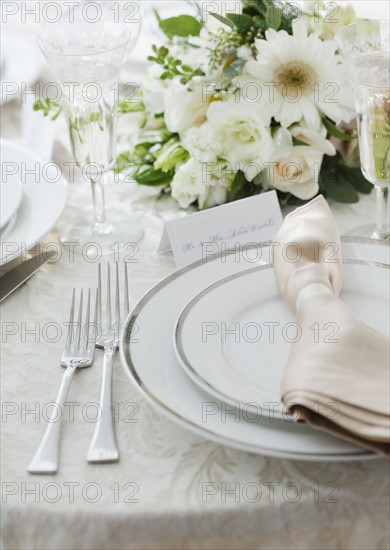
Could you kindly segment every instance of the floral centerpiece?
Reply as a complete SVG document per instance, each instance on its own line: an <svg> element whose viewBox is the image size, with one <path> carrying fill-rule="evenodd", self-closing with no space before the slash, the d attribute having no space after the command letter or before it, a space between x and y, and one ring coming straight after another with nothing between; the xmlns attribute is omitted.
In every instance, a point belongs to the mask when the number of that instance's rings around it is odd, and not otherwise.
<svg viewBox="0 0 390 550"><path fill-rule="evenodd" d="M331 37L340 25L349 23L354 16L352 8L342 9L332 3L331 8L337 7L337 18L325 11L316 13L297 10L297 5L269 0L242 0L240 13L201 13L200 8L197 17L185 15L163 20L158 15L160 28L166 35L166 44L154 47L148 76L143 85L138 101L120 104L122 112L137 111L142 112L140 132L132 149L121 154L118 160L118 170L136 166L135 179L139 184L157 186L171 194L183 209L193 204L201 209L260 193L275 188L282 204L310 200L320 192L340 202L358 202L358 192L369 193L372 187L363 177L357 164L358 155L345 156L357 134L351 123L355 117L352 94L343 62Z"/></svg>
<svg viewBox="0 0 390 550"><path fill-rule="evenodd" d="M341 8L334 3L307 2L307 9L299 9L298 4L280 0L243 0L234 3L235 10L225 14L210 11L210 6L226 7L226 2L210 2L204 14L201 3L193 2L194 16L184 15L163 20L156 11L160 29L165 36L165 44L153 46L148 75L137 98L118 103L121 113L138 113L140 129L130 148L119 155L115 169L119 172L129 169L138 184L156 187L171 195L183 209L193 205L201 209L275 189L282 205L310 200L320 192L336 201L353 203L359 201L359 193L369 193L373 187L360 172L353 98L345 67L333 40L334 32L354 19L353 8ZM35 108L47 114L54 109L54 119L58 114L48 100L36 102Z"/></svg>
<svg viewBox="0 0 390 550"><path fill-rule="evenodd" d="M351 8L343 9L332 3L332 12L297 11L297 5L269 0L243 0L240 13L198 13L198 18L185 15L159 21L160 28L166 35L166 44L153 47L148 77L143 85L139 101L121 104L122 112L141 111L141 129L131 150L120 155L118 170L136 166L135 179L139 184L157 186L171 194L183 209L193 204L201 209L276 188L282 204L309 200L321 192L332 199L343 202L358 202L358 192L369 193L372 187L363 177L358 166L350 163L351 157L346 157L347 143L356 139L356 131L348 125L355 117L352 95L345 68L332 38L339 25L350 23L354 15ZM333 15L335 5L337 9L337 18Z"/></svg>

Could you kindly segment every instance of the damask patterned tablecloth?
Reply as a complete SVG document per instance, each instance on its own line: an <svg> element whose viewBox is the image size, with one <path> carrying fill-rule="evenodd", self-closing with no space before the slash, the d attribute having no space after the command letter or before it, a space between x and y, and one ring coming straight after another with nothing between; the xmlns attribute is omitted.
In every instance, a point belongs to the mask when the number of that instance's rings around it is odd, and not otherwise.
<svg viewBox="0 0 390 550"><path fill-rule="evenodd" d="M62 248L62 257L46 266L1 306L2 336L2 547L7 550L136 549L370 549L389 549L389 463L384 460L336 463L281 460L234 450L200 438L170 422L151 408L132 385L121 367L118 355L115 362L113 394L116 433L120 450L120 463L108 465L87 465L85 457L94 430L100 390L102 354L98 351L94 366L75 375L64 416L59 474L52 476L30 476L26 469L46 426L49 408L56 394L63 371L58 365L65 338L63 324L67 319L72 287L96 285L97 264L79 254L73 258ZM175 269L172 255L156 253L164 222L178 214L170 200L157 200L154 192L119 182L107 190L108 203L120 202L147 230L134 263L130 267L131 305L135 304L149 288ZM342 231L372 219L374 211L374 194L355 205L331 205ZM91 200L88 185L69 184L69 200L63 219L70 221ZM8 135L16 135L13 106L7 106L4 110ZM45 243L58 243L56 229L45 238ZM56 144L55 160L64 160L64 149Z"/></svg>

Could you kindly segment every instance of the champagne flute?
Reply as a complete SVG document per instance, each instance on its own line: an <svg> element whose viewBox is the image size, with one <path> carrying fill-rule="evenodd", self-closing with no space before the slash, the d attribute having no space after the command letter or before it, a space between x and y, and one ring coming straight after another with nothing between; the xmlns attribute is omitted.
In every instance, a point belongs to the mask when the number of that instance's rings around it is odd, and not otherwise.
<svg viewBox="0 0 390 550"><path fill-rule="evenodd" d="M353 231L355 235L366 236L376 239L387 239L389 235L388 196L390 177L390 77L389 36L389 21L381 21L361 20L342 29L336 34L335 39L340 51L346 62L348 73L353 85L357 118L362 174L375 186L377 201L377 218L375 226L371 225L360 227Z"/></svg>
<svg viewBox="0 0 390 550"><path fill-rule="evenodd" d="M131 36L126 25L105 20L92 23L81 20L50 25L38 35L38 44L60 86L63 109L67 120L73 155L84 176L91 184L94 209L94 219L82 218L61 230L60 239L62 243L73 243L81 245L75 249L81 253L89 243L97 244L102 255L112 254L114 250L125 250L129 243L139 242L145 232L138 225L131 221L130 214L124 206L110 210L110 222L106 215L104 192L105 183L113 179L112 167L116 159L116 126L117 118L116 105L119 99L119 79Z"/></svg>

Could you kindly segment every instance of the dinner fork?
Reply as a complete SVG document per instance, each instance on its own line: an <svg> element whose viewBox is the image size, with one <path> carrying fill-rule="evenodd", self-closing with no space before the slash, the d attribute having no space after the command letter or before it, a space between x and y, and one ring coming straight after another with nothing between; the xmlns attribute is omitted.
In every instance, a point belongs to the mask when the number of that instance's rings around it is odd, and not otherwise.
<svg viewBox="0 0 390 550"><path fill-rule="evenodd" d="M97 332L96 328L98 296L96 292L96 297L94 323L91 330L90 318L91 314L91 292L89 288L85 318L85 325L82 324L83 304L83 293L81 289L77 323L75 327L74 319L75 309L75 289L73 289L71 309L66 342L61 361L61 366L66 367L51 416L43 438L28 468L28 472L47 474L55 473L58 469L58 461L61 425L61 420L64 407L75 371L79 368L91 367L93 361ZM58 410L60 414L60 420L58 420Z"/></svg>
<svg viewBox="0 0 390 550"><path fill-rule="evenodd" d="M113 362L115 354L119 346L119 339L121 326L119 276L118 262L115 262L115 306L114 321L112 325L111 290L111 284L110 263L107 267L107 282L106 307L103 323L102 290L102 274L101 263L98 267L98 326L100 330L97 341L96 346L104 349L103 368L103 373L100 400L100 416L96 424L95 430L87 456L87 462L94 463L115 462L120 458L115 437L112 413L112 384ZM129 311L128 276L126 263L124 263L124 314L126 318Z"/></svg>

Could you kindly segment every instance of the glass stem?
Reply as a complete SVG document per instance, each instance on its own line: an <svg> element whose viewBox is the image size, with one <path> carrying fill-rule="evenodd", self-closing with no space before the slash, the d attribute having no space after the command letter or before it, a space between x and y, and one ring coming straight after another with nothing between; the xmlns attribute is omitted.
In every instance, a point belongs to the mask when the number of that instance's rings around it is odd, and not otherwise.
<svg viewBox="0 0 390 550"><path fill-rule="evenodd" d="M377 186L375 187L376 193L377 208L376 229L373 238L380 239L387 238L389 235L388 205L388 187Z"/></svg>
<svg viewBox="0 0 390 550"><path fill-rule="evenodd" d="M105 201L104 188L104 182L106 178L106 174L102 174L99 179L91 179L91 185L93 198L94 212L94 233L100 235L107 234L111 233L112 228L110 224L108 224L106 217Z"/></svg>

